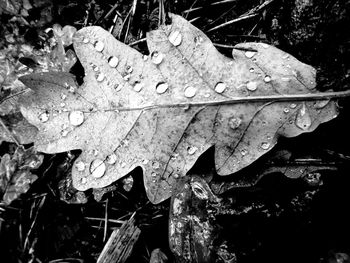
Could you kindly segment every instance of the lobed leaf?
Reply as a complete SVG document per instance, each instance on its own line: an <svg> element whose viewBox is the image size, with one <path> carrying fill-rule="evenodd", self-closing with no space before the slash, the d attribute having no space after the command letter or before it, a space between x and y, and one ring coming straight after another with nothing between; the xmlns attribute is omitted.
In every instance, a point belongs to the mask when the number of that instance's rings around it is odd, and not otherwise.
<svg viewBox="0 0 350 263"><path fill-rule="evenodd" d="M51 154L80 148L83 152L76 161L72 171L73 184L79 190L104 187L124 176L138 166L142 167L144 174L144 183L149 199L154 203L159 203L169 197L179 177L185 176L200 155L210 147L215 147L215 161L218 174L227 175L242 169L270 150L276 143L279 136L291 137L314 130L319 124L330 120L337 115L336 103L328 100L312 101L312 94L317 93L315 79L316 70L275 47L262 43L246 43L237 45L233 52L233 58L228 58L219 53L206 35L180 16L171 15L172 23L147 34L147 42L150 54L146 56L118 41L101 27L85 27L75 34L74 45L77 55L85 70L84 84L78 87L71 75L64 73L31 74L20 79L34 91L22 99L22 114L40 130L35 144L38 150Z"/></svg>

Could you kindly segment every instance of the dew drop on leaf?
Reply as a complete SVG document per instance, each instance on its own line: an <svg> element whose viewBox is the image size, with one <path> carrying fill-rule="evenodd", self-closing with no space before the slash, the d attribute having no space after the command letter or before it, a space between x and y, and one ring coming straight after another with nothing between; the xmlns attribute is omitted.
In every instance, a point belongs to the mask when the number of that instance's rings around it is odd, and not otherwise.
<svg viewBox="0 0 350 263"><path fill-rule="evenodd" d="M114 88L116 91L120 91L121 89L121 85L117 84L114 86Z"/></svg>
<svg viewBox="0 0 350 263"><path fill-rule="evenodd" d="M174 175L173 173L173 177L176 179L180 177L179 174L175 173Z"/></svg>
<svg viewBox="0 0 350 263"><path fill-rule="evenodd" d="M104 47L104 43L101 41L96 41L94 45L94 46L96 50L96 51L101 52L103 51Z"/></svg>
<svg viewBox="0 0 350 263"><path fill-rule="evenodd" d="M219 82L218 82L215 87L215 91L218 93L223 93L225 91L226 87L227 87L225 83Z"/></svg>
<svg viewBox="0 0 350 263"><path fill-rule="evenodd" d="M244 156L248 153L246 149L242 149L240 152L242 156Z"/></svg>
<svg viewBox="0 0 350 263"><path fill-rule="evenodd" d="M89 43L89 39L88 38L84 38L83 41L83 43L88 44Z"/></svg>
<svg viewBox="0 0 350 263"><path fill-rule="evenodd" d="M49 119L49 115L47 111L44 112L39 115L39 119L41 123L42 121L44 123L48 121Z"/></svg>
<svg viewBox="0 0 350 263"><path fill-rule="evenodd" d="M143 55L143 60L146 61L148 60L148 56L147 55Z"/></svg>
<svg viewBox="0 0 350 263"><path fill-rule="evenodd" d="M283 111L283 112L287 114L288 112L289 114L289 109L288 108L284 108Z"/></svg>
<svg viewBox="0 0 350 263"><path fill-rule="evenodd" d="M271 77L268 75L267 74L264 78L264 81L267 83L271 81Z"/></svg>
<svg viewBox="0 0 350 263"><path fill-rule="evenodd" d="M261 148L265 150L269 149L270 148L270 144L268 142L264 142L261 144Z"/></svg>
<svg viewBox="0 0 350 263"><path fill-rule="evenodd" d="M197 147L193 146L189 146L187 150L187 151L189 155L193 155L198 149Z"/></svg>
<svg viewBox="0 0 350 263"><path fill-rule="evenodd" d="M133 67L131 66L127 66L126 68L126 72L129 73L131 73L133 71Z"/></svg>
<svg viewBox="0 0 350 263"><path fill-rule="evenodd" d="M78 171L84 171L85 167L85 163L83 161L79 161L75 163L75 167L76 167Z"/></svg>
<svg viewBox="0 0 350 263"><path fill-rule="evenodd" d="M255 91L257 88L257 82L253 81L249 81L246 85L246 88L250 91Z"/></svg>
<svg viewBox="0 0 350 263"><path fill-rule="evenodd" d="M315 102L314 107L316 109L321 109L325 107L330 101L329 99L327 100L320 100Z"/></svg>
<svg viewBox="0 0 350 263"><path fill-rule="evenodd" d="M170 33L168 38L170 43L175 46L179 46L181 44L182 40L182 36L180 32L178 31L173 31Z"/></svg>
<svg viewBox="0 0 350 263"><path fill-rule="evenodd" d="M78 126L82 124L84 121L84 113L81 111L72 111L69 115L69 120L70 124L74 126Z"/></svg>
<svg viewBox="0 0 350 263"><path fill-rule="evenodd" d="M163 82L159 82L161 83L158 83L156 87L156 91L158 94L162 94L166 92L168 88L168 84Z"/></svg>
<svg viewBox="0 0 350 263"><path fill-rule="evenodd" d="M95 159L95 160L91 162L90 168L90 172L93 177L98 178L102 177L104 174L106 170L106 166L104 162L103 161L99 159Z"/></svg>
<svg viewBox="0 0 350 263"><path fill-rule="evenodd" d="M110 164L115 164L117 160L117 157L115 153L111 153L113 154L108 155L106 159L107 163Z"/></svg>
<svg viewBox="0 0 350 263"><path fill-rule="evenodd" d="M159 162L155 161L152 162L152 167L155 169L159 169L160 165Z"/></svg>
<svg viewBox="0 0 350 263"><path fill-rule="evenodd" d="M161 53L157 51L153 51L155 52L152 52L151 56L151 60L154 64L158 65L163 61L164 55Z"/></svg>
<svg viewBox="0 0 350 263"><path fill-rule="evenodd" d="M229 117L228 124L231 129L236 129L240 126L242 121L241 118L237 117L231 117L230 119Z"/></svg>
<svg viewBox="0 0 350 263"><path fill-rule="evenodd" d="M297 127L298 127L303 130L306 130L311 126L312 122L308 109L305 104L304 102L303 104L297 115L295 123Z"/></svg>
<svg viewBox="0 0 350 263"><path fill-rule="evenodd" d="M298 106L294 103L292 103L292 105L291 103L289 107L292 109L294 109Z"/></svg>
<svg viewBox="0 0 350 263"><path fill-rule="evenodd" d="M133 86L134 91L139 92L143 89L144 85L143 83L137 82L136 84L135 82L134 88Z"/></svg>
<svg viewBox="0 0 350 263"><path fill-rule="evenodd" d="M156 177L157 175L157 173L153 172L151 174L152 177Z"/></svg>
<svg viewBox="0 0 350 263"><path fill-rule="evenodd" d="M68 129L63 129L63 131L62 129L60 133L62 137L66 137L68 135L69 131Z"/></svg>
<svg viewBox="0 0 350 263"><path fill-rule="evenodd" d="M252 73L255 71L254 68L250 68L249 71Z"/></svg>
<svg viewBox="0 0 350 263"><path fill-rule="evenodd" d="M87 179L84 177L80 179L80 183L82 184L86 184L87 183Z"/></svg>
<svg viewBox="0 0 350 263"><path fill-rule="evenodd" d="M101 72L97 74L96 79L98 82L102 82L104 80L105 76L102 72Z"/></svg>
<svg viewBox="0 0 350 263"><path fill-rule="evenodd" d="M111 56L110 58L109 56L108 62L109 66L113 67L113 68L117 67L118 63L119 63L119 59L117 57L113 56Z"/></svg>
<svg viewBox="0 0 350 263"><path fill-rule="evenodd" d="M200 36L196 36L194 39L195 44L196 46L200 45L203 41L203 38Z"/></svg>
<svg viewBox="0 0 350 263"><path fill-rule="evenodd" d="M251 58L258 52L253 51L247 51L246 50L245 55L247 58Z"/></svg>
<svg viewBox="0 0 350 263"><path fill-rule="evenodd" d="M197 91L196 88L195 88L192 86L187 86L185 89L184 93L185 97L190 98L194 97L195 96Z"/></svg>
<svg viewBox="0 0 350 263"><path fill-rule="evenodd" d="M98 66L94 66L93 69L96 73L97 72L99 71L99 67Z"/></svg>

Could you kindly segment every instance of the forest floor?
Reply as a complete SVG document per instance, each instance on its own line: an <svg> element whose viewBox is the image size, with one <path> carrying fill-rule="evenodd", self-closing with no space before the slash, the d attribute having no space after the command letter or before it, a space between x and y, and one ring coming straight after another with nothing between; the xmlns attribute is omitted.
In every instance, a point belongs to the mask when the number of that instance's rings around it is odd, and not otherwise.
<svg viewBox="0 0 350 263"><path fill-rule="evenodd" d="M68 25L80 29L85 26L96 25L111 31L116 38L147 55L147 46L144 40L147 32L158 27L160 22L159 9L181 15L204 32L224 55L231 56L233 46L242 42L264 42L276 46L317 69L317 88L321 91L342 91L350 89L350 1L342 0L277 0L273 1L245 0L212 1L196 0L149 1L143 0L61 0L0 0L0 104L18 86L18 76L33 72L39 63L44 63L57 71L57 58L52 55L56 45L54 32ZM71 187L70 173L73 162L79 156L80 150L51 155L32 152L31 144L24 144L24 149L0 133L0 177L15 168L10 166L12 160L25 163L31 169L21 167L26 179L34 183L21 186L20 192L10 196L5 194L5 189L0 183L0 196L4 199L0 206L0 262L96 262L110 234L135 214L135 225L142 231L126 262L176 262L168 243L169 200L156 205L148 201L143 185L141 169L136 169L126 178L104 189L94 189L81 194ZM243 176L259 169L282 152L289 154L294 161L316 162L326 168L317 172L317 178L305 186L305 178L289 179L282 173L266 174L259 184L245 189L232 189L223 195L231 204L228 215L219 215L217 221L220 230L217 239L218 249L215 262L328 262L341 263L350 262L350 217L348 212L350 205L350 144L348 126L350 111L348 100L339 101L340 115L332 121L322 125L314 132L279 141L278 146L243 172ZM18 116L4 110L0 105L0 124L16 125ZM208 159L212 153L207 153L196 165L192 173L208 173ZM151 259L151 253L157 247L167 256L168 261ZM81 71L77 62L70 71L79 78ZM67 44L64 51L74 51L72 45ZM252 209L257 203L262 204L263 209ZM256 15L249 17L253 9Z"/></svg>

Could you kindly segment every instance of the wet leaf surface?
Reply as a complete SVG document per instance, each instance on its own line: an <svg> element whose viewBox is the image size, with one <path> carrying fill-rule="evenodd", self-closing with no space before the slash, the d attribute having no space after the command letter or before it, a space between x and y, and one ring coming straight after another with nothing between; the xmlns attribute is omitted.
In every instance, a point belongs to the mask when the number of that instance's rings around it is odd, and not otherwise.
<svg viewBox="0 0 350 263"><path fill-rule="evenodd" d="M270 150L276 143L279 136L293 137L305 132L312 132L320 123L328 121L337 116L336 104L332 101L319 107L312 101L308 101L307 97L317 92L315 88L315 69L299 61L285 52L264 43L247 43L237 45L233 52L233 60L221 55L213 46L208 37L180 16L172 15L172 23L148 34L147 39L150 55L146 56L114 39L108 32L98 27L86 27L77 32L74 42L76 53L85 70L84 84L78 87L70 75L61 73L34 74L22 77L21 81L33 90L22 102L22 114L40 130L35 144L38 150L49 153L61 152L74 149L83 149L82 155L77 159L72 172L74 186L80 190L103 187L122 177L138 166L143 167L145 187L149 198L155 204L168 198L179 177L184 176L203 152L215 145L216 170L221 175L228 175L245 167ZM306 95L304 100L285 99L289 95ZM115 163L107 163L111 155L116 156Z"/></svg>

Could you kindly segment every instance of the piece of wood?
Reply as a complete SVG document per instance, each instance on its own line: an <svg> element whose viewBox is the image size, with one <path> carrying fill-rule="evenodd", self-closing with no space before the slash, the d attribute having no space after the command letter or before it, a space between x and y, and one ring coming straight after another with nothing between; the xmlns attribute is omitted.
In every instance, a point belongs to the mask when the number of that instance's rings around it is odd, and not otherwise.
<svg viewBox="0 0 350 263"><path fill-rule="evenodd" d="M131 218L120 227L120 228L113 231L103 249L96 263L107 263L116 262L121 263L125 262L130 255L134 245L138 239L139 235L140 235L141 231L135 224L134 213Z"/></svg>

